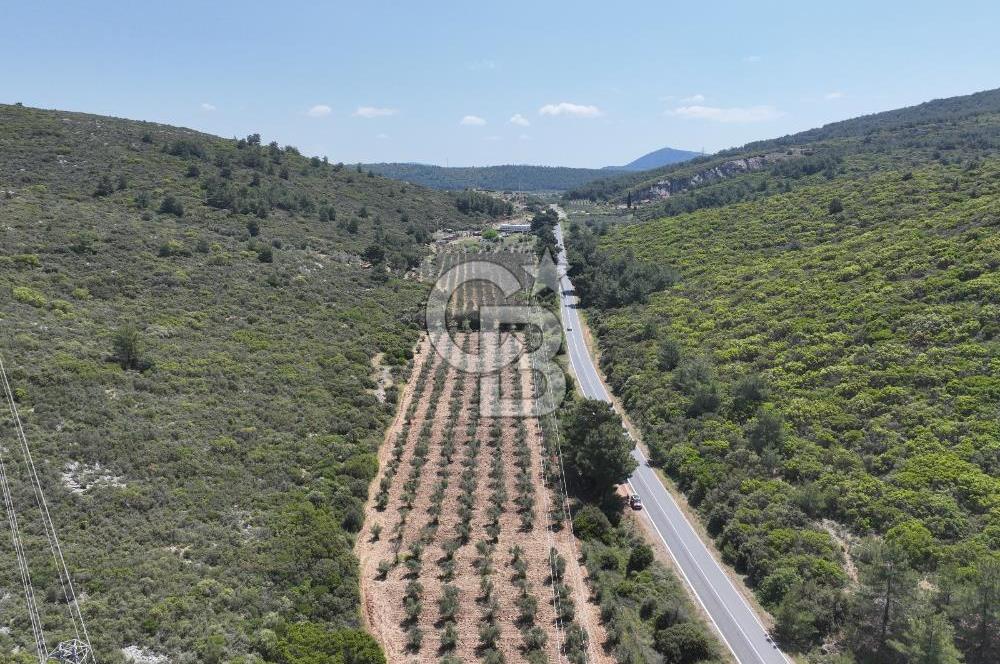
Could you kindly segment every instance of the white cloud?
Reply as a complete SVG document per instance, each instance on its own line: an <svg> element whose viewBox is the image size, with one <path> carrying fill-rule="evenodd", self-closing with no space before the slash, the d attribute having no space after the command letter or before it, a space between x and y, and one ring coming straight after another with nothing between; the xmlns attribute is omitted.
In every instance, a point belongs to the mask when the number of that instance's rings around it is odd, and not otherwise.
<svg viewBox="0 0 1000 664"><path fill-rule="evenodd" d="M677 107L668 113L668 114L690 119L709 120L724 123L750 123L771 121L785 114L771 106L736 107L724 108L695 105Z"/></svg>
<svg viewBox="0 0 1000 664"><path fill-rule="evenodd" d="M484 60L481 60L470 62L466 64L466 69L472 71L493 70L497 69L497 63L493 60L488 59Z"/></svg>
<svg viewBox="0 0 1000 664"><path fill-rule="evenodd" d="M519 113L515 113L509 120L509 123L519 126L525 127L530 126L530 121L526 117Z"/></svg>
<svg viewBox="0 0 1000 664"><path fill-rule="evenodd" d="M474 115L466 115L460 120L460 124L466 126L481 126L486 124L486 120L481 117Z"/></svg>
<svg viewBox="0 0 1000 664"><path fill-rule="evenodd" d="M527 141L531 140L531 138L528 134L524 133L523 133L519 135L518 139L521 141Z"/></svg>
<svg viewBox="0 0 1000 664"><path fill-rule="evenodd" d="M748 63L757 63L763 60L762 56L756 55L750 55L743 58L743 62Z"/></svg>
<svg viewBox="0 0 1000 664"><path fill-rule="evenodd" d="M601 116L602 112L598 107L591 105L582 105L566 102L562 102L557 104L546 104L539 109L539 114L545 116L559 116L564 115L583 118L595 118Z"/></svg>
<svg viewBox="0 0 1000 664"><path fill-rule="evenodd" d="M492 135L485 137L486 142L487 141L494 142L498 142L502 140L501 136L497 135Z"/></svg>
<svg viewBox="0 0 1000 664"><path fill-rule="evenodd" d="M376 135L376 139L381 140L387 140L390 138L388 134L384 133L380 133Z"/></svg>
<svg viewBox="0 0 1000 664"><path fill-rule="evenodd" d="M369 119L391 116L397 113L397 109L378 107L366 106L362 106L357 108L353 114L354 116Z"/></svg>
<svg viewBox="0 0 1000 664"><path fill-rule="evenodd" d="M846 95L840 91L834 91L826 94L824 97L827 100L835 100L843 98Z"/></svg>
<svg viewBox="0 0 1000 664"><path fill-rule="evenodd" d="M205 102L200 105L200 107L203 111L210 112L217 110L215 105Z"/></svg>
<svg viewBox="0 0 1000 664"><path fill-rule="evenodd" d="M703 103L706 99L704 95L698 93L688 97L680 99L680 102L684 104L699 104Z"/></svg>
<svg viewBox="0 0 1000 664"><path fill-rule="evenodd" d="M331 107L327 105L319 104L320 105L315 105L309 109L306 113L308 116L316 118L328 116L332 111Z"/></svg>

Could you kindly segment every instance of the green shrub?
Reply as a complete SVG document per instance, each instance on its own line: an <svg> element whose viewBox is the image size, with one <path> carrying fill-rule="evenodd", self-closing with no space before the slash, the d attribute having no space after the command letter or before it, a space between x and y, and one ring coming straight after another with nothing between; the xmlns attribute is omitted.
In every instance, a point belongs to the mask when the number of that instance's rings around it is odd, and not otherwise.
<svg viewBox="0 0 1000 664"><path fill-rule="evenodd" d="M578 510L573 520L574 533L580 538L586 540L590 539L603 540L612 528L611 524L606 515L598 508L591 504L587 504Z"/></svg>
<svg viewBox="0 0 1000 664"><path fill-rule="evenodd" d="M630 572L637 572L647 569L654 559L654 552L646 543L639 543L632 547L629 557L627 567Z"/></svg>
<svg viewBox="0 0 1000 664"><path fill-rule="evenodd" d="M668 664L692 664L714 658L716 654L714 647L704 629L698 624L691 622L684 622L657 631L655 637L655 648L664 657L664 661Z"/></svg>
<svg viewBox="0 0 1000 664"><path fill-rule="evenodd" d="M349 629L331 630L324 626L313 623L297 623L288 627L278 644L278 656L281 664L325 664L329 662L350 662L354 664L385 664L386 660L379 645L372 636L363 631Z"/></svg>
<svg viewBox="0 0 1000 664"><path fill-rule="evenodd" d="M93 197L100 197L107 196L114 192L114 188L110 176L106 175L102 175L93 193Z"/></svg>
<svg viewBox="0 0 1000 664"><path fill-rule="evenodd" d="M159 212L165 214L171 214L181 218L184 214L184 209L183 205L179 199L171 194L162 199L159 209Z"/></svg>
<svg viewBox="0 0 1000 664"><path fill-rule="evenodd" d="M47 306L47 300L43 294L29 287L12 287L12 295L16 301L38 308Z"/></svg>
<svg viewBox="0 0 1000 664"><path fill-rule="evenodd" d="M121 367L126 370L139 368L141 360L140 356L142 349L142 338L138 326L133 322L126 322L114 333L113 340L114 355Z"/></svg>
<svg viewBox="0 0 1000 664"><path fill-rule="evenodd" d="M680 346L674 339L667 337L662 340L659 345L658 356L658 360L659 366L662 371L671 371L675 369L680 361L681 357L681 350Z"/></svg>
<svg viewBox="0 0 1000 664"><path fill-rule="evenodd" d="M781 445L784 438L784 422L780 414L770 409L759 409L748 433L748 440L750 444L756 451L761 452L766 448L775 448Z"/></svg>
<svg viewBox="0 0 1000 664"><path fill-rule="evenodd" d="M176 240L169 240L160 245L158 252L159 257L188 256L190 254L180 242Z"/></svg>

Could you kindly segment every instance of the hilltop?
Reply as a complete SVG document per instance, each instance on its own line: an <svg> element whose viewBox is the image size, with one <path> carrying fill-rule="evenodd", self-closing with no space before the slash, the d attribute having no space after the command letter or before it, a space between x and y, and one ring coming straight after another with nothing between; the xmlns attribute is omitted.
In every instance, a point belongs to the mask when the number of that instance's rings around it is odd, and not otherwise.
<svg viewBox="0 0 1000 664"><path fill-rule="evenodd" d="M646 171L689 160L703 155L699 152L688 151L665 147L646 154L623 166L608 166L602 170L627 171Z"/></svg>
<svg viewBox="0 0 1000 664"><path fill-rule="evenodd" d="M425 289L409 271L421 262L434 229L478 227L484 202L385 179L252 136L229 140L171 126L84 114L1 105L0 115L0 311L3 351L52 512L101 661L119 661L122 647L180 662L298 662L300 649L366 662L382 661L377 645L361 631L353 540L361 527L368 486L378 467L375 453L395 409L396 386L377 392L374 378L385 367L397 385L406 377ZM27 533L29 555L50 641L67 636L55 580L38 540L22 468L9 465ZM9 631L0 632L0 652L10 652L30 636L22 600L12 588L2 601ZM0 558L4 579L16 579L12 554Z"/></svg>
<svg viewBox="0 0 1000 664"><path fill-rule="evenodd" d="M1000 479L999 380L1000 342L1000 91L991 91L850 120L664 170L652 178L608 180L603 191L610 201L664 187L661 199L639 208L633 221L607 225L576 222L569 238L575 281L591 316L609 381L641 428L656 463L671 475L699 513L726 561L742 574L777 621L775 633L785 646L827 662L822 653L846 651L858 662L902 662L927 649L973 664L987 664L1000 658ZM629 277L656 271L657 285Z"/></svg>

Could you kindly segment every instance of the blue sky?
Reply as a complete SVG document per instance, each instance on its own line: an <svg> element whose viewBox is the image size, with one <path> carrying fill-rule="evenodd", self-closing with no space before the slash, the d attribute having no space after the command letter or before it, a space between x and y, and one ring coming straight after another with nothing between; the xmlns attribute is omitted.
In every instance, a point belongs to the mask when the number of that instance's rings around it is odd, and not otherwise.
<svg viewBox="0 0 1000 664"><path fill-rule="evenodd" d="M4 2L0 63L0 101L166 122L226 136L254 133L338 161L413 161L457 165L524 163L579 166L620 164L661 146L710 151L797 131L848 117L1000 86L1000 4L981 2L714 2L399 2L363 1L326 3L280 2L12 2Z"/></svg>

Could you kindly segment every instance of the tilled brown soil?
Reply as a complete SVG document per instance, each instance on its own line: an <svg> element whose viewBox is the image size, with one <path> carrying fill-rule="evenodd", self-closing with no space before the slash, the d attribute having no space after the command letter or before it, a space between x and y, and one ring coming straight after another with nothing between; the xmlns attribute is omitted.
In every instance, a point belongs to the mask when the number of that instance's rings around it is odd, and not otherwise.
<svg viewBox="0 0 1000 664"><path fill-rule="evenodd" d="M601 664L614 661L600 647L607 639L596 607L592 602L570 528L550 529L553 520L562 520L562 501L544 483L543 465L546 461L541 427L537 419L478 416L479 375L460 371L441 358L426 338L420 344L412 376L400 403L400 413L380 452L381 471L372 488L364 526L355 546L361 563L363 608L367 626L382 644L390 662L438 662L448 654L462 662L480 661L490 650L482 643L480 631L492 610L481 589L484 576L492 582L495 605L493 621L500 634L494 643L506 662L526 662L525 625L519 623L519 601L526 593L538 602L533 624L544 631L547 642L543 651L549 662L567 662L561 650L567 625L558 619L551 578L550 551L553 547L568 561L564 578L576 610L576 621L589 636L587 661ZM524 445L530 454L528 468L533 503L531 526L526 529L515 504L518 450L524 459ZM443 648L441 639L445 624L438 607L448 585L458 588L457 607L453 619L458 642L451 648ZM468 541L461 540L462 472L468 467L475 478ZM509 367L499 377L504 395L514 395L519 388L526 395L532 391L532 374ZM375 497L399 436L404 448L389 487L385 510L378 510ZM425 461L417 477L411 509L406 509L404 483L414 481L412 467L421 439L426 445ZM458 333L455 341L469 353L478 353L479 333ZM407 612L403 597L413 591L418 581L419 610ZM491 534L488 529L500 496L499 531ZM516 546L524 563L522 582L512 560ZM419 394L413 394L422 370L427 377ZM448 548L454 549L451 575L447 571ZM419 648L413 647L412 636L416 630L422 637ZM434 517L435 492L441 505L440 516ZM380 562L388 561L388 573L380 577ZM485 556L491 567L487 575L480 567ZM412 403L417 404L408 423L405 417ZM495 479L497 460L502 471L499 484ZM382 530L377 540L372 535L376 523ZM494 346L488 343L483 351L488 357ZM444 456L450 446L450 459Z"/></svg>

